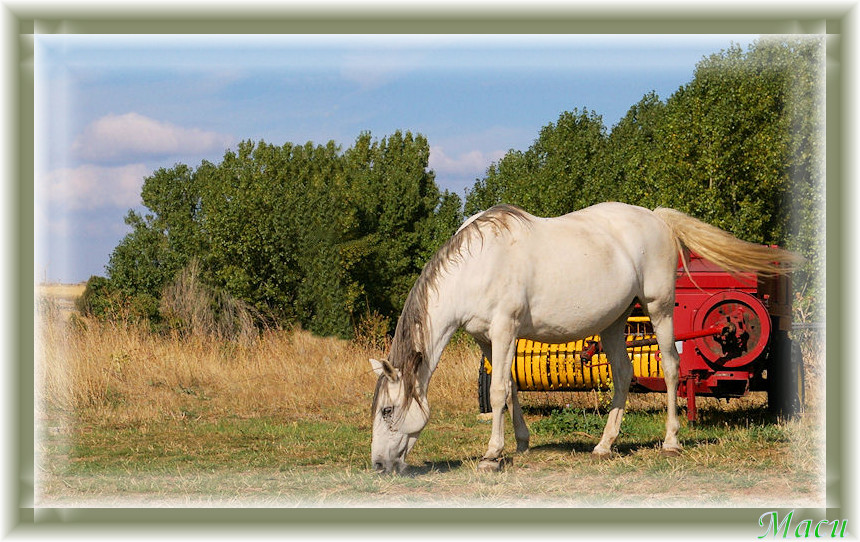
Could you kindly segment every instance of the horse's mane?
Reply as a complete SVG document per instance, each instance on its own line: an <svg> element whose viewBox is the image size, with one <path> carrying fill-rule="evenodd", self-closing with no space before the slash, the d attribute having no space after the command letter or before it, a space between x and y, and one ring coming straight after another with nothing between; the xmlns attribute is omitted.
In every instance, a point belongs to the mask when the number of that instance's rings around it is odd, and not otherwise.
<svg viewBox="0 0 860 542"><path fill-rule="evenodd" d="M478 215L463 227L442 245L425 265L421 273L409 293L397 324L388 359L394 368L399 368L404 387L403 404L404 410L412 399L419 400L419 391L417 387L417 375L426 362L427 354L427 345L430 335L429 324L426 320L428 298L431 291L436 289L440 275L462 259L471 249L473 241L480 240L483 246L484 235L488 228L500 235L504 231L509 232L514 221L527 224L534 218L522 209L512 205L497 205ZM378 380L373 400L372 410L375 414L377 402L384 376Z"/></svg>

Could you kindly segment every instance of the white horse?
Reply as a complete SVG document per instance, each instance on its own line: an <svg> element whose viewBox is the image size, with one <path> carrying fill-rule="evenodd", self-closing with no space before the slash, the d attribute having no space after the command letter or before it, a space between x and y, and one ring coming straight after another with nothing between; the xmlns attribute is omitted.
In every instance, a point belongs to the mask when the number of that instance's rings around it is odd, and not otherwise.
<svg viewBox="0 0 860 542"><path fill-rule="evenodd" d="M741 241L725 232L672 209L651 210L619 203L604 203L556 218L537 218L514 206L500 205L470 218L425 266L407 298L395 332L388 360L369 360L379 377L373 400L372 467L381 472L402 472L406 467L405 458L429 419L428 386L443 349L455 331L461 327L474 337L493 366L490 389L492 432L487 451L479 465L480 470L498 470L504 445L503 408L509 406L519 452L528 450L529 434L510 374L518 337L552 343L562 343L599 334L611 366L615 387L607 423L593 454L607 457L619 431L633 369L625 348L624 325L635 303L640 303L650 317L658 341L667 391L668 411L663 453L680 454L676 406L679 360L674 341L673 324L676 273L679 254L685 263L690 250L732 272L782 273L788 269L773 262L796 262L794 254Z"/></svg>

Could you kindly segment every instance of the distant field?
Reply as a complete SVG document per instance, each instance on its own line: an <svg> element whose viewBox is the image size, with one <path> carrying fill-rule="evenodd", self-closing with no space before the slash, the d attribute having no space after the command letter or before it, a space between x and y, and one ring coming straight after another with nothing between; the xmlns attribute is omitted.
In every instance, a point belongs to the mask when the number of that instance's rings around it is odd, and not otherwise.
<svg viewBox="0 0 860 542"><path fill-rule="evenodd" d="M75 311L75 302L83 293L85 289L85 283L73 284L43 283L38 285L37 289L39 296L49 304L50 308L57 310L61 316L67 317Z"/></svg>
<svg viewBox="0 0 860 542"><path fill-rule="evenodd" d="M684 424L679 434L686 453L674 459L658 454L665 418L664 395L633 395L614 458L594 463L589 453L597 441L605 418L605 397L598 392L526 395L526 419L532 430L532 451L517 456L509 422L506 449L511 462L501 474L476 473L475 467L488 442L490 426L477 415L476 381L479 355L476 347L466 340L448 346L430 387L431 420L409 459L412 474L404 477L379 476L369 471L370 403L375 380L367 360L385 353L346 341L317 337L299 330L272 330L250 343L225 342L203 337L157 336L137 327L101 323L85 318L58 318L51 302L70 302L83 286L46 285L40 341L42 356L36 370L41 392L37 412L37 506L118 506L141 505L206 506L603 506L824 507L823 415L817 390L821 360L809 361L808 410L798 420L780 421L768 416L762 393L729 403L703 399L699 424Z"/></svg>
<svg viewBox="0 0 860 542"><path fill-rule="evenodd" d="M44 296L56 299L62 299L75 300L83 294L86 285L85 283L71 284L45 283L39 285L39 292Z"/></svg>

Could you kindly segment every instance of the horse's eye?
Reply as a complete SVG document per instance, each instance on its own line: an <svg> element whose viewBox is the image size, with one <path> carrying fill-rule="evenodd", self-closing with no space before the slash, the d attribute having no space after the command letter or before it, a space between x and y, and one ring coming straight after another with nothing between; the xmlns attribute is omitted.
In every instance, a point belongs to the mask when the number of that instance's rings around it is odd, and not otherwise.
<svg viewBox="0 0 860 542"><path fill-rule="evenodd" d="M393 410L393 407L384 407L381 412L383 417L387 417L386 418L390 416Z"/></svg>

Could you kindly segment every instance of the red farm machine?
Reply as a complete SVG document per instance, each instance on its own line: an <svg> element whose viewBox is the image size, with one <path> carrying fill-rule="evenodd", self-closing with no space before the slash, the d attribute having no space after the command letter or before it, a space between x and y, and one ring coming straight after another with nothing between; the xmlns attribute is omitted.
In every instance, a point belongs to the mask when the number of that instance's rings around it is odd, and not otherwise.
<svg viewBox="0 0 860 542"><path fill-rule="evenodd" d="M686 397L688 419L693 421L697 418L696 397L738 398L754 391L767 391L769 407L780 415L790 416L799 411L803 403L804 372L800 349L787 335L791 328L791 285L790 276L758 277L754 274L733 275L694 255L688 265L690 276L679 265L674 316L676 345L680 354L679 397ZM562 344L546 344L523 339L518 340L512 375L520 391L582 391L610 388L611 370L600 346L599 336L583 340ZM628 353L634 366L631 392L665 392L660 353L648 317L637 307L628 321L627 332ZM491 412L489 397L491 363L484 358L479 369L478 393L480 412Z"/></svg>

